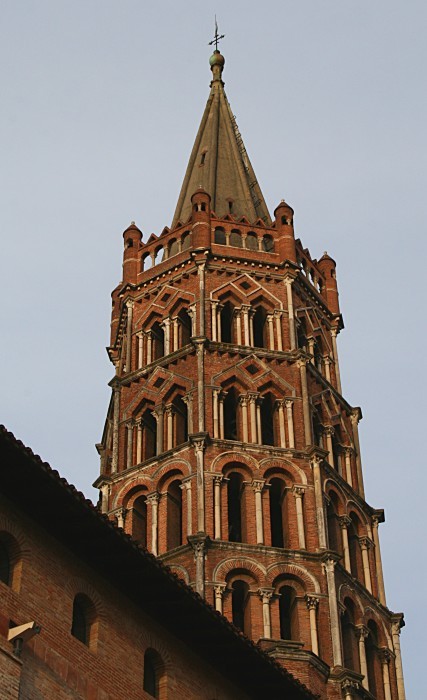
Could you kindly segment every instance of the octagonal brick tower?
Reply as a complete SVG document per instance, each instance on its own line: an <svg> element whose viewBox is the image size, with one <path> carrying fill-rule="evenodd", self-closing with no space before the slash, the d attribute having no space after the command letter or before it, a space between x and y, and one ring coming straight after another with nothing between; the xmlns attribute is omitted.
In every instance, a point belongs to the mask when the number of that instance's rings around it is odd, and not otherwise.
<svg viewBox="0 0 427 700"><path fill-rule="evenodd" d="M109 355L115 367L111 400L100 446L101 472L95 484L101 491L101 509L146 547L322 698L405 699L399 639L403 616L387 609L377 529L385 514L365 501L358 431L361 409L350 405L342 395L336 339L343 326L339 305L335 261L325 253L317 261L294 235L293 209L282 200L271 219L225 93L222 78L224 57L216 50L210 61L213 76L210 93L185 176L171 228L142 242L142 233L133 222L124 232L123 279L114 291Z"/></svg>

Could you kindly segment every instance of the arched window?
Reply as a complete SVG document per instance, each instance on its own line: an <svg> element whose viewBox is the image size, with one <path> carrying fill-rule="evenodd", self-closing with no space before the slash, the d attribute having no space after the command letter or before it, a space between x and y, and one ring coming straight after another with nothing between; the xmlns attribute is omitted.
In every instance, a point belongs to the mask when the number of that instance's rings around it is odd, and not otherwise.
<svg viewBox="0 0 427 700"><path fill-rule="evenodd" d="M190 343L192 332L192 322L190 316L186 310L182 309L178 314L179 328L179 347L182 347Z"/></svg>
<svg viewBox="0 0 427 700"><path fill-rule="evenodd" d="M382 685L381 680L381 666L378 651L378 629L376 623L372 620L370 620L367 625L369 633L365 641L366 658L367 666L369 691L374 697L382 700L383 694L379 695L379 691Z"/></svg>
<svg viewBox="0 0 427 700"><path fill-rule="evenodd" d="M260 409L261 415L262 444L267 445L275 445L274 422L274 398L270 392L265 395L262 398Z"/></svg>
<svg viewBox="0 0 427 700"><path fill-rule="evenodd" d="M319 336L315 339L314 350L314 362L319 372L322 372L323 364L323 345L322 340Z"/></svg>
<svg viewBox="0 0 427 700"><path fill-rule="evenodd" d="M153 350L152 354L153 360L161 359L164 355L164 332L159 322L156 321L153 325L151 329L153 341Z"/></svg>
<svg viewBox="0 0 427 700"><path fill-rule="evenodd" d="M246 248L250 250L258 250L258 240L256 235L254 232L250 232L247 234L246 241Z"/></svg>
<svg viewBox="0 0 427 700"><path fill-rule="evenodd" d="M270 235L266 234L268 235L264 235L262 242L262 247L263 251L268 252L274 252L274 241L273 239Z"/></svg>
<svg viewBox="0 0 427 700"><path fill-rule="evenodd" d="M157 454L157 422L153 415L151 410L147 408L142 415L143 439L143 459L145 460L149 459Z"/></svg>
<svg viewBox="0 0 427 700"><path fill-rule="evenodd" d="M163 246L160 246L155 249L154 254L154 265L156 265L160 263L164 258L164 251Z"/></svg>
<svg viewBox="0 0 427 700"><path fill-rule="evenodd" d="M342 541L341 530L338 519L338 498L334 492L329 492L329 500L327 508L327 521L328 533L329 547L331 550L342 554Z"/></svg>
<svg viewBox="0 0 427 700"><path fill-rule="evenodd" d="M351 521L348 527L348 532L349 548L351 571L352 575L357 578L361 578L362 568L362 563L359 539L361 528L360 520L353 512L349 515Z"/></svg>
<svg viewBox="0 0 427 700"><path fill-rule="evenodd" d="M180 487L181 483L179 480L174 480L169 486L167 490L167 549L169 550L179 546L182 544L182 491Z"/></svg>
<svg viewBox="0 0 427 700"><path fill-rule="evenodd" d="M235 389L232 386L228 391L223 403L224 419L224 438L230 440L238 440L237 419L237 407L238 401Z"/></svg>
<svg viewBox="0 0 427 700"><path fill-rule="evenodd" d="M134 501L132 511L132 537L140 544L146 547L147 545L147 510L146 497L145 495L141 495Z"/></svg>
<svg viewBox="0 0 427 700"><path fill-rule="evenodd" d="M226 302L221 310L220 317L221 337L221 341L225 343L234 343L233 318L234 308L230 302Z"/></svg>
<svg viewBox="0 0 427 700"><path fill-rule="evenodd" d="M168 257L170 257L176 255L179 251L179 242L175 239L173 239L169 241L168 252Z"/></svg>
<svg viewBox="0 0 427 700"><path fill-rule="evenodd" d="M332 447L335 470L342 476L341 448L341 431L339 426L334 426L334 432L332 436Z"/></svg>
<svg viewBox="0 0 427 700"><path fill-rule="evenodd" d="M243 247L243 243L241 233L237 229L233 229L230 234L230 245L235 247L239 247L239 248Z"/></svg>
<svg viewBox="0 0 427 700"><path fill-rule="evenodd" d="M254 346L256 347L265 348L266 346L265 328L266 322L266 312L262 306L258 306L253 317L253 324Z"/></svg>
<svg viewBox="0 0 427 700"><path fill-rule="evenodd" d="M321 411L319 406L318 408L314 408L312 415L313 436L314 444L317 446L323 447L323 431L321 422L320 418L321 416Z"/></svg>
<svg viewBox="0 0 427 700"><path fill-rule="evenodd" d="M237 472L231 472L228 476L229 479L228 484L227 498L228 514L228 540L234 542L242 542L242 495L243 479L241 474Z"/></svg>
<svg viewBox="0 0 427 700"><path fill-rule="evenodd" d="M188 440L188 412L186 403L183 400L181 396L176 396L172 402L174 421L173 419L174 427L173 444L175 448Z"/></svg>
<svg viewBox="0 0 427 700"><path fill-rule="evenodd" d="M144 665L143 686L143 690L149 695L160 700L165 697L164 693L165 689L165 681L164 664L158 652L153 649L146 649L144 656Z"/></svg>
<svg viewBox="0 0 427 700"><path fill-rule="evenodd" d="M20 564L21 560L20 553L20 549L18 544L14 537L7 532L0 532L0 582L16 590L19 588L21 568Z"/></svg>
<svg viewBox="0 0 427 700"><path fill-rule="evenodd" d="M8 548L2 538L0 540L0 581L4 583L9 587L11 580L11 563Z"/></svg>
<svg viewBox="0 0 427 700"><path fill-rule="evenodd" d="M74 637L87 646L92 647L95 641L94 635L95 631L96 615L96 610L94 605L86 595L82 594L77 594L74 599L73 604L71 633Z"/></svg>
<svg viewBox="0 0 427 700"><path fill-rule="evenodd" d="M297 321L297 336L298 348L302 349L306 349L307 345L307 337L306 322L304 318L298 318Z"/></svg>
<svg viewBox="0 0 427 700"><path fill-rule="evenodd" d="M284 585L279 588L278 592L280 596L279 601L280 633L281 639L292 640L297 640L299 635L297 613L295 597L295 592L293 588L286 585Z"/></svg>
<svg viewBox="0 0 427 700"><path fill-rule="evenodd" d="M214 242L218 244L225 245L226 243L226 236L225 232L223 228L219 227L215 229L214 236Z"/></svg>
<svg viewBox="0 0 427 700"><path fill-rule="evenodd" d="M186 231L182 236L181 241L181 250L183 251L188 249L191 245L191 235L190 231Z"/></svg>
<svg viewBox="0 0 427 700"><path fill-rule="evenodd" d="M345 610L341 618L341 632L343 648L344 663L344 667L359 673L359 667L357 661L358 656L357 649L357 640L355 635L354 618L354 603L348 598L344 600Z"/></svg>
<svg viewBox="0 0 427 700"><path fill-rule="evenodd" d="M273 547L285 548L286 517L285 508L285 484L283 480L279 478L272 478L270 482L269 496L270 506L271 539Z"/></svg>
<svg viewBox="0 0 427 700"><path fill-rule="evenodd" d="M141 261L141 271L143 271L151 268L152 266L152 259L150 253L146 253L142 256Z"/></svg>
<svg viewBox="0 0 427 700"><path fill-rule="evenodd" d="M249 597L249 586L245 581L239 580L235 580L232 585L232 620L234 625L243 632L249 636L250 630L249 609L248 605Z"/></svg>

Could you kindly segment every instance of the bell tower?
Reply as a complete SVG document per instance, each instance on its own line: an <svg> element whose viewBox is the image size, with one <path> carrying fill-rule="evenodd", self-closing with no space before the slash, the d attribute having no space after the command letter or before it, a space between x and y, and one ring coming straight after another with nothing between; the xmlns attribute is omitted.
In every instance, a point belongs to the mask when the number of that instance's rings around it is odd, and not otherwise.
<svg viewBox="0 0 427 700"><path fill-rule="evenodd" d="M293 208L282 199L271 218L224 90L224 58L216 48L210 60L212 75L209 96L189 161L171 227L145 238L134 222L124 231L123 278L112 294L111 340L108 352L115 369L104 433L98 447L102 471L95 484L101 491L101 509L137 541L168 564L174 572L322 698L405 700L399 636L404 616L386 608L378 529L385 515L365 500L358 430L362 410L349 404L342 391L336 338L342 329L335 261L326 253L316 260L295 236Z"/></svg>

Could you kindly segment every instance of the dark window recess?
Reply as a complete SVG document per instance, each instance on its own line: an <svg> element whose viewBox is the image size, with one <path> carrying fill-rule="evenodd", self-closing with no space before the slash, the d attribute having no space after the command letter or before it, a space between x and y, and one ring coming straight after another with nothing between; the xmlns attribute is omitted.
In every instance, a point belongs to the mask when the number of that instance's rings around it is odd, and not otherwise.
<svg viewBox="0 0 427 700"><path fill-rule="evenodd" d="M10 585L11 572L11 568L9 555L6 546L0 540L0 581L6 584L6 585Z"/></svg>

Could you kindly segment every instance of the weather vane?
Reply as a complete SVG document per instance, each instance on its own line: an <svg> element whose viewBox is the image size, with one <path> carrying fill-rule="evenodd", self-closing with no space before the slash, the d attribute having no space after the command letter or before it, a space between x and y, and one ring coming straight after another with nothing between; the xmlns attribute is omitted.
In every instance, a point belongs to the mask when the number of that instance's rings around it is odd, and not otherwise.
<svg viewBox="0 0 427 700"><path fill-rule="evenodd" d="M219 35L218 32L218 26L216 16L215 14L215 35L213 40L209 42L209 46L215 44L215 50L218 51L218 45L219 41L225 37L225 35Z"/></svg>

